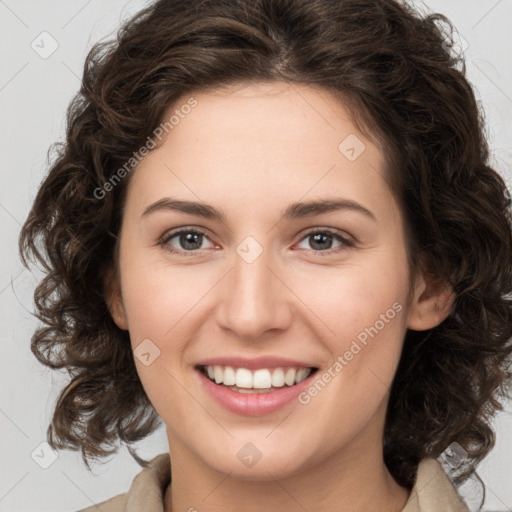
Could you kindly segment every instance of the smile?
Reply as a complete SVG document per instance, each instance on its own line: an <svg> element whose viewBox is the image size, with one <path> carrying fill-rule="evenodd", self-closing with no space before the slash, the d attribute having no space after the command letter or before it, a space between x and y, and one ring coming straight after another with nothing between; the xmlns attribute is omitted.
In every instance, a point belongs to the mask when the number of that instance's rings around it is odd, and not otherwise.
<svg viewBox="0 0 512 512"><path fill-rule="evenodd" d="M278 367L250 369L242 367L212 364L195 366L196 374L200 381L200 385L210 399L224 409L235 414L254 417L269 414L277 411L289 404L293 403L300 393L307 389L318 370L316 367L293 366L289 367L284 366Z"/></svg>
<svg viewBox="0 0 512 512"><path fill-rule="evenodd" d="M276 390L285 386L289 387L298 384L304 380L315 370L314 368L292 367L285 368L279 367L270 369L266 368L252 370L245 368L235 368L231 366L211 365L201 367L204 374L213 382L219 385L229 386L233 391L249 393L254 392L271 392Z"/></svg>

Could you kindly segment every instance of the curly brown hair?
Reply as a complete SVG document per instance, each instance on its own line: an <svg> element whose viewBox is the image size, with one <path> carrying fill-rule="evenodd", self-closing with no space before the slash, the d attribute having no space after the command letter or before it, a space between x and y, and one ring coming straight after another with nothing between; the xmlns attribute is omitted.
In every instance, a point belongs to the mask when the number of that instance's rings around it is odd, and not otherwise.
<svg viewBox="0 0 512 512"><path fill-rule="evenodd" d="M128 333L116 327L105 299L105 279L116 262L116 246L130 174L126 164L155 132L165 112L186 94L230 84L274 80L320 86L342 99L359 127L380 141L387 157L392 186L405 218L411 269L421 265L453 288L456 296L451 315L433 330L406 332L401 360L391 388L384 435L384 461L398 484L411 488L419 461L426 456L437 457L454 441L469 453L458 482L471 475L496 442L490 420L502 406L499 399L509 397L512 327L512 233L509 195L503 180L490 164L482 114L466 76L464 59L453 51L453 25L440 13L425 15L391 0L159 0L122 25L115 40L97 43L86 58L81 89L68 107L66 141L51 147L58 148L20 235L20 251L25 266L33 258L45 267L45 276L35 291L36 316L45 324L35 332L30 347L40 362L54 369L66 368L71 378L59 396L47 435L52 448L81 449L84 462L116 452L119 439L142 466L147 465L129 447L156 430L161 423L138 378Z"/></svg>

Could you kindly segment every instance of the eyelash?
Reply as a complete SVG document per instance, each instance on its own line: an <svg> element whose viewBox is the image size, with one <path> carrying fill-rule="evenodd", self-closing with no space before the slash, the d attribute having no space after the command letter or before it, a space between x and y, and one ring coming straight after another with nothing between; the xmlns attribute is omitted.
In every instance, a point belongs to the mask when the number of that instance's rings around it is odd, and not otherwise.
<svg viewBox="0 0 512 512"><path fill-rule="evenodd" d="M321 256L327 256L334 253L340 252L355 245L354 241L341 235L342 234L327 228L322 229L313 229L304 234L299 243L305 239L317 234L326 234L332 236L343 245L340 248L321 251L319 250L309 249L308 251L312 252ZM204 231L194 228L181 228L166 234L165 234L159 243L164 249L174 254L182 254L187 257L194 256L201 253L202 249L191 250L193 251L177 250L170 248L169 244L170 240L182 234L188 234L192 233L201 235L209 239L208 235Z"/></svg>

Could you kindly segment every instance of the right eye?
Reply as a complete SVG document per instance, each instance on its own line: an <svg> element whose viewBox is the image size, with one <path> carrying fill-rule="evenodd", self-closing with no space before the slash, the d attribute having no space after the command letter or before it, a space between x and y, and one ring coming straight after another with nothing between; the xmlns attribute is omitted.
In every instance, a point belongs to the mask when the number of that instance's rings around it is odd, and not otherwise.
<svg viewBox="0 0 512 512"><path fill-rule="evenodd" d="M180 229L166 233L159 243L165 249L173 253L179 253L188 256L196 255L200 251L204 250L203 241L208 238L205 232L196 229L186 228L180 228ZM176 242L172 241L176 238ZM176 247L177 244L180 247Z"/></svg>

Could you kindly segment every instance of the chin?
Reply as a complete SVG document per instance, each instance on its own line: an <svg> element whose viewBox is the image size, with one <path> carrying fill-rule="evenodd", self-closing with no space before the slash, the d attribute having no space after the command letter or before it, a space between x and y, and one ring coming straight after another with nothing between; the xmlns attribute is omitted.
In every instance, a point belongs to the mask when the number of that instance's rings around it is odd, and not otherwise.
<svg viewBox="0 0 512 512"><path fill-rule="evenodd" d="M258 443L257 440L253 443L249 441L244 443L234 441L233 445L218 453L213 448L209 453L209 457L202 458L204 462L216 471L226 474L230 474L230 478L248 481L270 481L289 477L314 464L304 456L304 449L299 446L289 445L284 449L282 445L265 442ZM259 450L257 445L267 444ZM296 454L303 454L300 458Z"/></svg>

